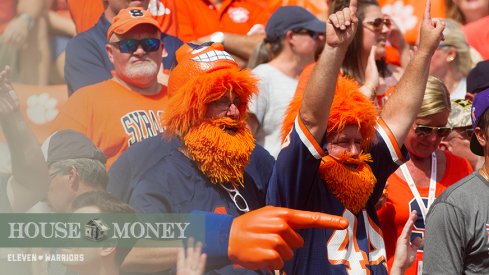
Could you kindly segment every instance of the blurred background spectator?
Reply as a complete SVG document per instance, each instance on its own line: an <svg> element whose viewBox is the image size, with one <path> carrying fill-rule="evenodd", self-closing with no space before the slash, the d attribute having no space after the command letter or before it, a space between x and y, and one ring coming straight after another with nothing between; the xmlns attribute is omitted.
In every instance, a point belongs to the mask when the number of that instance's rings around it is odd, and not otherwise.
<svg viewBox="0 0 489 275"><path fill-rule="evenodd" d="M281 148L281 141L280 132L285 111L294 95L299 76L304 67L314 62L315 56L320 53L324 45L324 36L326 24L318 19L304 8L297 6L285 6L279 8L270 18L265 29L266 37L260 44L255 55L256 62L252 62L253 71L259 78L259 93L251 99L249 106L250 114L248 118L248 123L258 143L268 150L270 154L276 158Z"/></svg>

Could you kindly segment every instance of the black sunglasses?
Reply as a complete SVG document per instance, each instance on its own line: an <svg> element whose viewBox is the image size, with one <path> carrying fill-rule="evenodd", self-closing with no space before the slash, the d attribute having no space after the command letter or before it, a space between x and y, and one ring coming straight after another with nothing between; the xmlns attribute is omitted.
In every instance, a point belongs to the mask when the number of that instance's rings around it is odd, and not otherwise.
<svg viewBox="0 0 489 275"><path fill-rule="evenodd" d="M153 52L158 50L160 46L161 42L160 39L154 38L146 38L141 40L133 39L123 40L115 42L111 42L110 44L117 46L122 53L132 53L136 51L138 48L140 44L141 46L145 52Z"/></svg>
<svg viewBox="0 0 489 275"><path fill-rule="evenodd" d="M426 136L431 135L434 131L438 137L445 137L450 133L452 129L449 127L434 127L423 125L418 125L413 129L415 130L415 134L419 136Z"/></svg>
<svg viewBox="0 0 489 275"><path fill-rule="evenodd" d="M364 22L367 24L372 26L372 30L375 32L381 32L383 28L383 24L384 25L388 28L392 27L391 26L391 22L390 19L386 18L377 18L372 21Z"/></svg>
<svg viewBox="0 0 489 275"><path fill-rule="evenodd" d="M324 35L324 33L320 33L305 29L296 29L291 31L294 33L299 34L305 34L309 35L312 39L316 40L318 39L320 35Z"/></svg>

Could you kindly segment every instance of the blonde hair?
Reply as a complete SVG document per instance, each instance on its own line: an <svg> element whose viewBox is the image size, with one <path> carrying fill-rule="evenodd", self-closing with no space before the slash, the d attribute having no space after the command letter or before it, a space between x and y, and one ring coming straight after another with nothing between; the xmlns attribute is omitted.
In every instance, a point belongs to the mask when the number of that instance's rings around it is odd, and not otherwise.
<svg viewBox="0 0 489 275"><path fill-rule="evenodd" d="M418 113L417 117L424 117L435 114L440 113L446 110L451 110L450 96L447 88L443 82L439 79L433 76L429 76L422 104L419 112Z"/></svg>
<svg viewBox="0 0 489 275"><path fill-rule="evenodd" d="M472 59L470 47L462 30L462 26L457 22L452 19L444 19L445 25L445 29L443 33L445 40L440 43L441 46L445 45L450 46L455 48L456 54L455 61L458 69L462 74L465 77L474 66L475 65Z"/></svg>

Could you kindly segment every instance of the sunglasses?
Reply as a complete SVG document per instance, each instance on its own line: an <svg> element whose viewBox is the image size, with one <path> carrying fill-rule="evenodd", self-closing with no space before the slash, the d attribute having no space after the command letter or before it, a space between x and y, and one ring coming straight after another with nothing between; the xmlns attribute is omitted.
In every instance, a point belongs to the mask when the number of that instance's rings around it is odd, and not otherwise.
<svg viewBox="0 0 489 275"><path fill-rule="evenodd" d="M438 137L445 137L450 133L452 129L449 127L434 127L423 125L418 125L413 129L415 130L415 134L421 137L426 136L433 134L434 131Z"/></svg>
<svg viewBox="0 0 489 275"><path fill-rule="evenodd" d="M305 34L309 35L312 39L316 40L320 38L319 37L320 35L324 35L324 33L320 33L305 29L296 29L291 31L294 33L299 34Z"/></svg>
<svg viewBox="0 0 489 275"><path fill-rule="evenodd" d="M109 43L119 48L120 52L125 53L132 53L136 51L138 48L140 44L141 46L145 52L152 52L157 51L160 47L161 42L160 39L154 38L146 38L141 40L133 39L123 40L115 42L113 42Z"/></svg>
<svg viewBox="0 0 489 275"><path fill-rule="evenodd" d="M372 28L371 30L375 32L381 32L383 28L383 24L384 25L388 28L392 27L391 26L391 22L390 19L384 18L377 18L372 21L364 22L364 23L369 25L373 27Z"/></svg>
<svg viewBox="0 0 489 275"><path fill-rule="evenodd" d="M242 195L236 187L231 188L227 188L224 184L220 184L226 191L234 203L238 210L245 213L250 211L249 207L246 201Z"/></svg>

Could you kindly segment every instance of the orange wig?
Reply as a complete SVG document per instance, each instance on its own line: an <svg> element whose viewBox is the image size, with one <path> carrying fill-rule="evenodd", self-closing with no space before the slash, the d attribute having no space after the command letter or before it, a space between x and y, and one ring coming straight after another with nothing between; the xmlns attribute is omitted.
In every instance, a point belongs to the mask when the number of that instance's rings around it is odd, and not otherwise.
<svg viewBox="0 0 489 275"><path fill-rule="evenodd" d="M172 71L169 78L168 89L169 94L162 121L165 128L165 133L171 136L175 135L184 136L192 126L200 124L205 118L208 104L219 99L227 93L234 93L240 100L243 104L239 109L241 118L245 118L247 105L252 95L258 92L257 84L257 80L249 70L241 70L235 61L228 53L224 52L221 44L214 43L208 46L204 46L198 49L193 49L189 46L185 44L177 51L176 55L178 64Z"/></svg>
<svg viewBox="0 0 489 275"><path fill-rule="evenodd" d="M344 129L346 125L357 125L363 138L361 146L364 150L368 149L375 136L375 126L378 114L376 108L372 102L360 92L358 84L354 81L340 75L337 80L337 84L334 98L329 115L327 129L327 135L340 132ZM282 140L286 137L292 128L299 111L302 101L303 94L308 81L316 64L312 64L305 68L300 77L296 92L294 97L289 105L285 115L282 130Z"/></svg>

